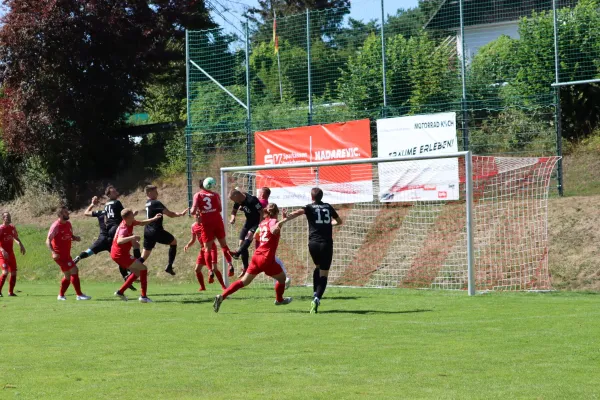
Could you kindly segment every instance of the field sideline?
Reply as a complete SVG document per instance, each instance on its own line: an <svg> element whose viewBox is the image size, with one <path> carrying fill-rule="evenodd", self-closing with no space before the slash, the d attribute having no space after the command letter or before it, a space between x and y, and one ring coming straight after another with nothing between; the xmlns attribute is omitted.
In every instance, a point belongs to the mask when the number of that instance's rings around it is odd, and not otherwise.
<svg viewBox="0 0 600 400"><path fill-rule="evenodd" d="M289 290L295 301L287 307L274 307L272 289L248 287L224 302L220 314L212 312L212 298L217 292L213 285L207 293L197 293L195 284L150 284L149 293L155 304L122 303L111 296L118 283L90 283L82 277L83 290L95 298L89 302L76 302L70 288L67 302L56 302L58 282L19 282L19 298L0 298L2 345L0 398L45 399L91 398L96 399L177 399L220 398L224 399L481 398L598 398L600 391L597 378L600 374L600 295L584 293L496 293L469 298L464 292L352 289L328 289L320 315L308 315L310 289L300 287Z"/></svg>

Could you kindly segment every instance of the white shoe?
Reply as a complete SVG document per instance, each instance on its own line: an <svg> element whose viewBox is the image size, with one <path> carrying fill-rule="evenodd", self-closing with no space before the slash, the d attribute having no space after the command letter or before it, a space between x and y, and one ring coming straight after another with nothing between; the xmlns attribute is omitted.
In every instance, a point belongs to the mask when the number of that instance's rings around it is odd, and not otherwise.
<svg viewBox="0 0 600 400"><path fill-rule="evenodd" d="M145 303L151 303L153 302L150 298L146 297L141 297L140 295L139 300L140 302Z"/></svg>
<svg viewBox="0 0 600 400"><path fill-rule="evenodd" d="M285 281L285 288L287 291L291 285L291 278L287 277Z"/></svg>
<svg viewBox="0 0 600 400"><path fill-rule="evenodd" d="M216 296L213 304L213 308L215 313L218 313L221 305L223 301L222 295L220 294Z"/></svg>
<svg viewBox="0 0 600 400"><path fill-rule="evenodd" d="M83 293L80 297L79 294L76 298L76 300L80 300L84 301L86 300L90 300L93 298L84 294Z"/></svg>
<svg viewBox="0 0 600 400"><path fill-rule="evenodd" d="M114 297L115 296L119 298L123 301L128 301L128 298L123 294L119 294L118 290L117 292L114 293Z"/></svg>
<svg viewBox="0 0 600 400"><path fill-rule="evenodd" d="M57 296L57 300L60 301L66 301L66 297L64 296L59 296L61 295Z"/></svg>
<svg viewBox="0 0 600 400"><path fill-rule="evenodd" d="M277 306L282 305L286 305L292 302L292 297L285 297L282 302L278 302L277 300L273 303Z"/></svg>

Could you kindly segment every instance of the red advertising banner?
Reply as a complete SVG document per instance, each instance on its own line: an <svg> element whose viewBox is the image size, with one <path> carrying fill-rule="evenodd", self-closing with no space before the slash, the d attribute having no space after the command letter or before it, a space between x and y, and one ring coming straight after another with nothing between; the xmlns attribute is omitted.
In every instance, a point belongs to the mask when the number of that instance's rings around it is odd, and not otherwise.
<svg viewBox="0 0 600 400"><path fill-rule="evenodd" d="M370 124L368 119L340 123L310 126L261 132L255 132L255 152L257 165L273 165L309 162L322 162L340 160L351 160L371 157ZM325 193L324 201L334 204L373 201L372 168L370 164L355 165L309 168L301 168L277 170L263 170L257 172L257 188L268 186L272 192L270 201L274 202L283 207L298 206L310 203L310 189L318 185Z"/></svg>

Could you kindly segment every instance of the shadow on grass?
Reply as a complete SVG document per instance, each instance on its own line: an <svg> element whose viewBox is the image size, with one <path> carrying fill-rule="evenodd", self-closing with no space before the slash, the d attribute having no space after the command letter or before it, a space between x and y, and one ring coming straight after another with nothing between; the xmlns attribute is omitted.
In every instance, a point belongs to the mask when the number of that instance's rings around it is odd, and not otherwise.
<svg viewBox="0 0 600 400"><path fill-rule="evenodd" d="M434 312L430 309L417 309L415 310L387 311L383 310L329 310L319 311L319 314L355 314L360 315L383 314L409 314L413 313ZM290 310L289 313L308 313L308 311L298 310Z"/></svg>

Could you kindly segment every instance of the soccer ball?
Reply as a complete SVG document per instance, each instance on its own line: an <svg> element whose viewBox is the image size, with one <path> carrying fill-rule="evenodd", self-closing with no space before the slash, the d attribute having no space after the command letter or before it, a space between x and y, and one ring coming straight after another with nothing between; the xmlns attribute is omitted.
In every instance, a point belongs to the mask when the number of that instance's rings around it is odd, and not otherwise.
<svg viewBox="0 0 600 400"><path fill-rule="evenodd" d="M205 189L210 190L216 187L216 182L214 178L212 177L208 177L203 181L203 185Z"/></svg>

